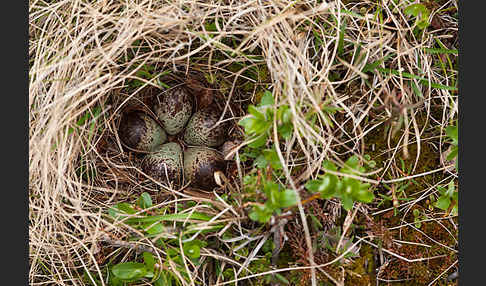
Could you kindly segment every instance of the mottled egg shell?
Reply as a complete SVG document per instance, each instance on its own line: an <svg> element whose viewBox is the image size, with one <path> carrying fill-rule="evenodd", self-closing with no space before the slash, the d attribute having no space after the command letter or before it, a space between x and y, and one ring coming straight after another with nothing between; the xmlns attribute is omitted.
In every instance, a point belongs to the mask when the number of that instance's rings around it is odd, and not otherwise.
<svg viewBox="0 0 486 286"><path fill-rule="evenodd" d="M154 109L155 113L161 122L163 127L168 134L174 135L182 131L182 130L191 116L193 107L193 97L184 86L180 86L158 96Z"/></svg>
<svg viewBox="0 0 486 286"><path fill-rule="evenodd" d="M167 135L160 125L147 114L140 111L132 111L122 115L122 118L120 123L119 132L120 139L129 147L141 151L153 151L167 140Z"/></svg>
<svg viewBox="0 0 486 286"><path fill-rule="evenodd" d="M216 126L216 122L217 123L221 114L217 109L209 108L205 108L194 113L188 123L184 133L184 141L189 145L198 146L202 146L215 147L221 145L225 140L227 129L227 123L221 123Z"/></svg>
<svg viewBox="0 0 486 286"><path fill-rule="evenodd" d="M166 183L170 182L177 186L181 185L182 181L182 150L178 143L172 142L161 145L154 153L147 154L142 161L142 168L145 173L153 178Z"/></svg>
<svg viewBox="0 0 486 286"><path fill-rule="evenodd" d="M184 153L184 175L186 181L190 181L192 186L207 190L211 190L217 186L214 177L214 172L219 171L224 171L226 166L224 159L221 153L215 150L204 147L189 147Z"/></svg>

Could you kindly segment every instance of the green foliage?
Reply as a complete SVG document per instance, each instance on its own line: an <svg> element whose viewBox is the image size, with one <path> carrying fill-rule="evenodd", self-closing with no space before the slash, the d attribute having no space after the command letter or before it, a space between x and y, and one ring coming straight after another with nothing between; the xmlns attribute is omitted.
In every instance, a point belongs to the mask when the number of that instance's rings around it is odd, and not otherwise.
<svg viewBox="0 0 486 286"><path fill-rule="evenodd" d="M332 252L340 255L349 250L344 256L344 258L349 258L355 256L359 256L359 253L355 252L357 249L352 249L354 237L348 238L343 239L341 247L337 250L338 242L340 239L342 234L341 227L337 226L330 229L327 233L323 233L322 237L323 241L322 245Z"/></svg>
<svg viewBox="0 0 486 286"><path fill-rule="evenodd" d="M140 197L136 200L135 204L124 202L119 203L111 207L108 211L108 215L115 220L119 220L123 219L125 223L142 232L147 237L159 237L156 241L157 246L165 249L167 255L166 259L163 263L164 267L157 266L159 262L155 258L152 253L144 252L143 255L144 264L137 261L130 261L117 264L110 268L112 275L110 285L125 285L122 283L136 281L140 282L149 279L156 285L182 285L177 276L169 270L170 266L167 260L172 260L183 277L189 278L183 265L182 256L180 252L179 239L175 238L176 234L172 229L174 222L180 230L176 233L182 236L184 256L195 264L199 264L200 252L201 248L207 246L206 242L196 239L188 240L192 234L198 231L197 224L201 222L206 222L212 219L208 215L196 212L188 213L179 213L163 214L166 209L158 210L144 211L144 209L152 207L153 203L149 193L142 193ZM202 232L212 231L224 227L218 224L212 226ZM169 222L168 226L165 222Z"/></svg>
<svg viewBox="0 0 486 286"><path fill-rule="evenodd" d="M137 201L138 206L143 209L148 208L152 206L152 200L149 194L145 192L143 193L142 193L140 197Z"/></svg>
<svg viewBox="0 0 486 286"><path fill-rule="evenodd" d="M142 264L143 263L130 262L126 262L124 263L120 263L112 267L112 274L121 280L126 281L135 281L146 276L148 271L146 265Z"/></svg>
<svg viewBox="0 0 486 286"><path fill-rule="evenodd" d="M161 77L170 73L171 71L169 70L158 73L153 66L145 64L144 64L136 71L135 75L140 78L148 81L154 79L152 78L156 78L156 81L158 84L160 86L167 89L171 87L165 83L161 81ZM129 81L129 86L132 88L137 88L144 85L145 83L144 81L137 79L133 79L135 80Z"/></svg>
<svg viewBox="0 0 486 286"><path fill-rule="evenodd" d="M271 181L264 181L263 187L264 193L267 199L263 205L256 205L250 213L249 215L250 219L263 223L267 222L273 214L275 212L280 215L281 209L295 205L297 202L297 195L294 190L286 189L282 189L281 185L278 184Z"/></svg>
<svg viewBox="0 0 486 286"><path fill-rule="evenodd" d="M428 18L430 14L430 13L426 7L422 4L413 4L408 6L404 9L404 13L408 15L416 17L416 19L415 23L417 27L421 30L422 30L428 27L430 23L428 22Z"/></svg>
<svg viewBox="0 0 486 286"><path fill-rule="evenodd" d="M413 198L408 198L405 191L413 182L414 181L409 181L409 182L401 184L397 184L400 186L396 189L395 193L396 195L395 197L396 201L410 201L415 199ZM378 208L388 202L394 202L394 200L393 196L389 196L384 194L379 194L377 195L383 199L375 206ZM398 209L393 203L392 206L394 210L394 213L395 217L398 213ZM389 190L392 191L392 190L388 185L384 184L383 186Z"/></svg>
<svg viewBox="0 0 486 286"><path fill-rule="evenodd" d="M207 246L207 243L203 241L199 240L193 240L185 243L184 242L183 248L184 254L193 260L198 259L200 256L200 248L203 247Z"/></svg>
<svg viewBox="0 0 486 286"><path fill-rule="evenodd" d="M258 106L250 105L248 108L248 115L241 119L238 124L245 128L244 129L247 136L250 142L252 142L247 145L252 148L258 148L265 145L272 129L275 114L273 107L275 103L272 93L269 91L265 91ZM292 113L290 109L286 104L278 108L276 112L276 118L278 122L277 127L277 131L282 138L287 139L291 137L293 130L293 126L291 121L292 117Z"/></svg>
<svg viewBox="0 0 486 286"><path fill-rule="evenodd" d="M336 175L327 172L323 175L318 175L318 179L308 181L305 186L309 191L321 193L321 199L329 199L335 197L341 199L344 209L349 210L351 209L355 201L369 203L373 201L375 195L369 190L370 184L368 183L363 183L357 179L346 177L341 178ZM339 170L331 161L324 161L323 166L326 171L336 172L355 175L366 172L365 166L361 166L357 156L352 156L345 162L345 166Z"/></svg>
<svg viewBox="0 0 486 286"><path fill-rule="evenodd" d="M87 110L83 116L77 121L75 127L69 127L67 135L69 135L76 131L76 133L81 134L84 130L88 130L87 142L91 142L96 130L96 127L100 117L102 109L99 105L95 107ZM78 168L76 170L77 175L82 178L86 181L90 181L91 179L95 178L97 173L96 168L92 166L87 159L87 158L80 156L79 159L80 160ZM57 144L53 144L53 149L57 149Z"/></svg>
<svg viewBox="0 0 486 286"><path fill-rule="evenodd" d="M458 169L458 158L457 160L458 152L458 127L456 126L448 126L446 129L446 133L451 142L452 146L450 153L447 155L446 159L450 161L455 159L455 167L457 171Z"/></svg>
<svg viewBox="0 0 486 286"><path fill-rule="evenodd" d="M376 69L384 74L391 74L405 78L410 79L416 79L421 83L425 85L429 86L433 88L448 90L455 91L457 90L457 87L453 86L449 86L433 82L429 83L429 79L422 77L406 72L401 72L397 70L389 68L384 68L376 67Z"/></svg>
<svg viewBox="0 0 486 286"><path fill-rule="evenodd" d="M91 124L90 125L90 132L89 134L88 141L92 141L91 140L97 120L102 110L100 106L97 106L92 109L94 110L87 110L83 116L76 122L77 127L79 128L83 127L86 123L92 120ZM72 134L75 130L74 128L70 127L68 130L68 134Z"/></svg>
<svg viewBox="0 0 486 286"><path fill-rule="evenodd" d="M127 282L142 282L142 280L150 280L155 286L168 285L182 285L176 275L168 270L164 269L157 265L157 261L152 253L148 252L142 252L144 263L134 262L126 262L117 264L111 267L112 276L110 276L109 285L126 285Z"/></svg>
<svg viewBox="0 0 486 286"><path fill-rule="evenodd" d="M322 113L323 117L323 121L331 127L334 127L334 125L330 118L333 115L338 111L343 109L342 108L336 107L329 105L329 104L331 100L329 99L325 101L324 101L321 108ZM310 113L312 125L314 125L315 121L317 118L317 114L312 112L313 113Z"/></svg>
<svg viewBox="0 0 486 286"><path fill-rule="evenodd" d="M414 219L414 224L416 228L421 228L422 224L421 221L425 218L422 214L419 209L414 209L412 213L413 213Z"/></svg>
<svg viewBox="0 0 486 286"><path fill-rule="evenodd" d="M458 216L458 192L455 188L454 181L451 180L446 188L443 186L438 186L438 191L440 195L440 196L434 204L434 206L440 209L445 211L454 216Z"/></svg>
<svg viewBox="0 0 486 286"><path fill-rule="evenodd" d="M271 148L273 149L267 149L263 150L263 154L262 154L264 162L270 165L274 170L280 170L282 169L282 165L279 158L275 148Z"/></svg>
<svg viewBox="0 0 486 286"><path fill-rule="evenodd" d="M265 91L258 105L251 105L247 108L249 114L239 121L239 125L243 126L249 144L243 151L241 157L243 162L252 157L253 161L253 166L265 172L266 167L270 167L270 177L280 174L283 167L279 157L275 146L273 145L269 148L264 148L272 134L274 119L277 123L277 133L284 139L290 139L293 133L292 112L288 105L283 105L274 110L275 102L274 97L270 91ZM295 191L286 189L280 184L275 183L271 179L261 180L261 176L250 173L244 177L244 181L245 191L250 192L262 189L266 199L265 204L256 204L253 208L249 215L250 219L263 223L267 222L274 213L280 214L282 208L290 207L297 203L297 195Z"/></svg>

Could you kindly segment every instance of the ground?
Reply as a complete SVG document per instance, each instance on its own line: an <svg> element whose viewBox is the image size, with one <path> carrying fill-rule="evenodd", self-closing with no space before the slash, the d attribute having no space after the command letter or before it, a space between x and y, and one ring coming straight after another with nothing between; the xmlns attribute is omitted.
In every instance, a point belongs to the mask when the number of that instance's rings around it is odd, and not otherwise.
<svg viewBox="0 0 486 286"><path fill-rule="evenodd" d="M34 285L237 285L287 285L457 285L458 253L457 171L455 167L457 140L458 18L456 1L422 1L392 0L375 2L370 1L156 1L102 1L91 3L84 1L30 1L29 28L29 204L30 282ZM139 167L144 155L125 148L117 135L120 118L127 108L149 110L155 96L181 84L189 87L196 100L196 108L219 108L228 127L223 155L227 156L227 165L215 190L202 190L189 186L167 186L146 176ZM184 143L179 136L170 136L169 141Z"/></svg>

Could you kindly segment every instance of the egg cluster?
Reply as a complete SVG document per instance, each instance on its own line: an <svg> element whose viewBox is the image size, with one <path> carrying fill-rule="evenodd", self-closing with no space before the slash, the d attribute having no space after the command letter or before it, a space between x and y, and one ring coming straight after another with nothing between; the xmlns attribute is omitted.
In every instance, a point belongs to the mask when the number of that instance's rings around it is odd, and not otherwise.
<svg viewBox="0 0 486 286"><path fill-rule="evenodd" d="M216 186L214 179L214 172L224 170L225 162L221 153L208 147L218 147L224 142L227 130L227 123L216 125L221 114L216 108L208 107L199 110L195 110L194 98L188 89L184 86L180 86L157 96L152 110L160 124L144 111L131 111L123 114L119 125L119 136L125 145L133 150L146 153L142 161L142 168L145 173L162 182L170 182L177 186L183 185L183 178L193 186L205 189L211 189ZM185 150L176 142L166 142L170 139L179 136L189 146Z"/></svg>

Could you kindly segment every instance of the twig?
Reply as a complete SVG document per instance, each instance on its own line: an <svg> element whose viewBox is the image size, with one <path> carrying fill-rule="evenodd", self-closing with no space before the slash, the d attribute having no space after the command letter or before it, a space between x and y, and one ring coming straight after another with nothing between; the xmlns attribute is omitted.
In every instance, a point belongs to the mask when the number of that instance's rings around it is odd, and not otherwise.
<svg viewBox="0 0 486 286"><path fill-rule="evenodd" d="M445 270L440 274L431 282L426 286L430 286L433 285L435 281L437 281L440 277L446 273L453 267L458 263L458 260L457 260L453 263Z"/></svg>
<svg viewBox="0 0 486 286"><path fill-rule="evenodd" d="M381 250L395 257L410 263L415 262L425 261L438 258L445 257L448 255L442 255L425 258L409 259L393 252L388 250L384 248L380 248L383 249ZM378 249L379 247L379 246L375 244L365 240L362 240L366 243ZM360 238L357 236L356 236L356 237Z"/></svg>

